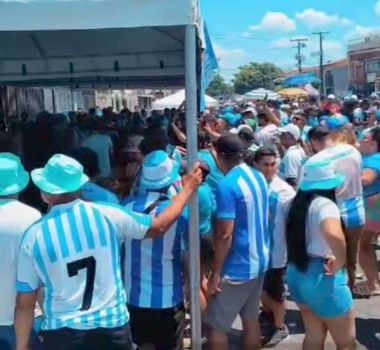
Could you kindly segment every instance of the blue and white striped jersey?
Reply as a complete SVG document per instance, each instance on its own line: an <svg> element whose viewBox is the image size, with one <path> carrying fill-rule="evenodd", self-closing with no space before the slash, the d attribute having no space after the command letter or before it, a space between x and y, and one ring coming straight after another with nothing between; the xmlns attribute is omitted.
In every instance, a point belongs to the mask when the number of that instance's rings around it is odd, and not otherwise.
<svg viewBox="0 0 380 350"><path fill-rule="evenodd" d="M234 230L232 243L230 251L224 265L223 273L223 277L229 280L236 281L247 281L263 275L268 270L270 251L270 242L268 228L268 221L269 199L267 182L262 174L245 164L241 164L232 169L220 182L217 189L217 220L223 220L234 221Z"/></svg>
<svg viewBox="0 0 380 350"><path fill-rule="evenodd" d="M128 304L138 307L146 308L161 309L169 308L183 304L183 255L184 249L187 249L188 237L188 218L187 209L183 214L164 236L158 238L141 240L129 239L125 240L125 274L124 278ZM149 193L132 198L130 202L126 204L126 209L141 213L160 197L160 194L156 192L149 192ZM151 213L152 216L157 216L167 208L172 202L165 197L164 200L159 202L157 207Z"/></svg>
<svg viewBox="0 0 380 350"><path fill-rule="evenodd" d="M86 201L93 202L104 202L116 204L119 204L119 200L115 194L108 190L92 182L88 182L83 186L82 191L82 199Z"/></svg>
<svg viewBox="0 0 380 350"><path fill-rule="evenodd" d="M120 241L128 238L143 239L150 227L152 222L151 217L130 213L123 208L115 205L87 203L80 200L76 200L70 203L54 206L49 213L26 232L21 243L18 268L17 285L18 292L31 292L42 286L44 290L44 306L45 316L42 326L42 330L52 330L65 327L84 330L100 328L112 328L125 325L130 319L126 307L126 297L122 282L120 260Z"/></svg>
<svg viewBox="0 0 380 350"><path fill-rule="evenodd" d="M296 194L293 188L286 182L277 176L269 183L269 231L271 246L271 251L270 268L282 268L286 266L287 258L286 235L286 220L291 203Z"/></svg>

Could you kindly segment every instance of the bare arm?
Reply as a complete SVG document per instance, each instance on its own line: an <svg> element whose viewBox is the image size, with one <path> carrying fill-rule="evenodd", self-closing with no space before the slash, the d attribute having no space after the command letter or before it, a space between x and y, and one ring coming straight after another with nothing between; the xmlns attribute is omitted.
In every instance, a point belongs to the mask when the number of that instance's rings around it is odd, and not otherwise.
<svg viewBox="0 0 380 350"><path fill-rule="evenodd" d="M346 243L344 234L342 228L341 221L336 218L327 218L322 221L320 227L331 249L333 254L336 258L337 264L340 268L343 267L346 261Z"/></svg>
<svg viewBox="0 0 380 350"><path fill-rule="evenodd" d="M265 105L263 109L263 110L271 122L277 126L281 126L281 121L273 111L266 105Z"/></svg>
<svg viewBox="0 0 380 350"><path fill-rule="evenodd" d="M377 178L377 174L374 170L370 169L364 169L364 171L362 173L361 179L363 187L364 186L369 186L373 184L376 180Z"/></svg>
<svg viewBox="0 0 380 350"><path fill-rule="evenodd" d="M31 331L33 326L34 318L34 310L35 306L38 296L38 289L34 292L28 293L18 293L17 298L16 304L15 321L15 328L16 332L17 344L16 350L25 350L29 349L29 343Z"/></svg>
<svg viewBox="0 0 380 350"><path fill-rule="evenodd" d="M215 254L214 263L213 267L212 274L216 276L220 276L221 275L225 260L230 250L233 236L234 224L234 220L218 220L216 224L216 230L214 236Z"/></svg>
<svg viewBox="0 0 380 350"><path fill-rule="evenodd" d="M176 123L172 123L172 128L174 132L176 135L176 136L180 142L185 143L186 143L187 138L185 134L174 124Z"/></svg>

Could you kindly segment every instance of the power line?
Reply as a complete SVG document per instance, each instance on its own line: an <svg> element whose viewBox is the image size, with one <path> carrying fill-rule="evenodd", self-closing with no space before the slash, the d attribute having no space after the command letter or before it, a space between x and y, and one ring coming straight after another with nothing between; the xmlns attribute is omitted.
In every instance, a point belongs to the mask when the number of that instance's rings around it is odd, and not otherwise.
<svg viewBox="0 0 380 350"><path fill-rule="evenodd" d="M306 38L301 38L297 39L292 39L289 41L293 42L297 42L297 46L294 48L297 48L297 54L296 59L297 57L298 67L299 73L302 73L302 59L301 50L307 46L305 45L307 44L303 43L309 40Z"/></svg>
<svg viewBox="0 0 380 350"><path fill-rule="evenodd" d="M324 73L324 56L323 45L324 35L326 35L330 33L328 32L314 32L313 35L315 35L319 36L320 48L319 54L320 60L320 72L321 86L320 91L321 89L321 95L324 95L325 93Z"/></svg>

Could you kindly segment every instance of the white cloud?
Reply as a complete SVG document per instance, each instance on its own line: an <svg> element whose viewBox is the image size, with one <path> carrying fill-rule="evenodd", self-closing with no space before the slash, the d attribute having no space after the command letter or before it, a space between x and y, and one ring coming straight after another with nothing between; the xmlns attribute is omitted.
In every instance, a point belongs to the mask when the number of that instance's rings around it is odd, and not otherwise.
<svg viewBox="0 0 380 350"><path fill-rule="evenodd" d="M228 49L220 46L214 43L213 46L217 57L219 61L220 70L222 75L227 79L231 79L241 65L243 65L249 62L249 54L245 51L241 49L236 48Z"/></svg>
<svg viewBox="0 0 380 350"><path fill-rule="evenodd" d="M374 7L374 11L376 15L380 16L380 0L379 0L375 3Z"/></svg>
<svg viewBox="0 0 380 350"><path fill-rule="evenodd" d="M380 33L380 27L367 27L359 25L356 25L352 30L348 32L346 36L346 40L347 40L364 37L369 35L376 34Z"/></svg>
<svg viewBox="0 0 380 350"><path fill-rule="evenodd" d="M340 17L339 15L330 15L322 11L314 10L316 9L309 8L300 13L296 13L296 18L309 28L324 28L335 25L352 25L352 21L344 17Z"/></svg>
<svg viewBox="0 0 380 350"><path fill-rule="evenodd" d="M290 48L294 46L294 43L291 42L289 38L281 38L276 40L271 43L271 48L278 49L286 49Z"/></svg>
<svg viewBox="0 0 380 350"><path fill-rule="evenodd" d="M279 12L267 12L264 16L259 24L257 25L250 26L249 30L255 31L288 32L294 32L296 29L296 24L294 20L288 17L285 13Z"/></svg>
<svg viewBox="0 0 380 350"><path fill-rule="evenodd" d="M246 31L242 33L241 32L241 37L244 38L248 38L252 37L252 34L250 32Z"/></svg>
<svg viewBox="0 0 380 350"><path fill-rule="evenodd" d="M333 61L345 58L347 54L346 51L346 45L341 42L333 40L324 40L323 42L324 60L325 62L329 61ZM305 52L305 57L310 64L314 58L315 62L319 59L320 45L319 38L313 37L307 44L307 49Z"/></svg>

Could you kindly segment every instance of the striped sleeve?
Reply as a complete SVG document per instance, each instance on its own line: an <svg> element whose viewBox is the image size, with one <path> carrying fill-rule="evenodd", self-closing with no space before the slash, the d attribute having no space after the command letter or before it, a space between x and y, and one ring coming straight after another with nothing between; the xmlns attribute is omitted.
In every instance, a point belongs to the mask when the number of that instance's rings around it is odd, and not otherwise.
<svg viewBox="0 0 380 350"><path fill-rule="evenodd" d="M225 180L218 184L216 195L217 213L217 219L224 220L234 220L236 217L236 205L235 194L232 188Z"/></svg>
<svg viewBox="0 0 380 350"><path fill-rule="evenodd" d="M105 204L101 204L97 203L95 206L110 220L110 222L116 226L117 232L119 239L123 241L126 239L143 239L146 235L149 230L152 226L153 218L149 215L140 214L126 209L119 205L114 205L109 203Z"/></svg>

